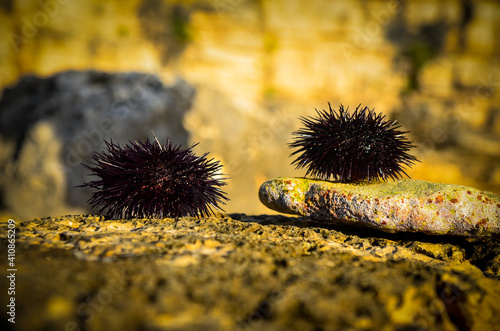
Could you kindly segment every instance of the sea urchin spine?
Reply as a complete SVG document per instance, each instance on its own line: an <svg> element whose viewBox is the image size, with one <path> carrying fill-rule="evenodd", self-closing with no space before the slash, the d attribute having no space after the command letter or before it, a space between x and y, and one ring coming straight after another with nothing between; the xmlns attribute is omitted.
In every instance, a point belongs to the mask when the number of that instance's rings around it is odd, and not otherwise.
<svg viewBox="0 0 500 331"><path fill-rule="evenodd" d="M385 115L379 114L365 107L358 106L351 115L341 104L338 113L332 109L329 102L329 111L317 111L318 117L300 118L305 127L293 132L294 141L288 145L292 148L299 148L291 156L299 154L292 164L299 168L307 168L307 175L325 179L332 178L341 182L353 182L377 180L400 179L403 174L409 177L403 170L403 166L411 166L418 159L407 152L414 146L404 135L408 131L400 131L396 121L389 121L385 119Z"/></svg>
<svg viewBox="0 0 500 331"><path fill-rule="evenodd" d="M93 155L94 163L84 166L100 179L81 185L97 189L88 202L95 208L101 208L99 214L106 210L110 216L127 218L136 217L154 217L159 218L168 217L199 216L204 217L214 214L214 210L223 211L218 205L228 199L220 187L227 184L218 175L222 167L217 160L207 159L208 152L200 156L196 156L191 149L198 144L193 145L187 149L182 149L180 145L172 145L169 140L162 146L155 136L155 141L135 142L123 146L105 141L105 151Z"/></svg>

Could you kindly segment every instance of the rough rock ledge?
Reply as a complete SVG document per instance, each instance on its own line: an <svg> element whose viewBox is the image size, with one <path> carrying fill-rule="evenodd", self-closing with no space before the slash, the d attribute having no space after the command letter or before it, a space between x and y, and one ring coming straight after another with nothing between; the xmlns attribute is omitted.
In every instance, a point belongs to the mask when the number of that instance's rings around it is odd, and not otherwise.
<svg viewBox="0 0 500 331"><path fill-rule="evenodd" d="M303 217L233 215L205 218L111 220L98 216L69 216L48 218L16 223L16 329L24 330L273 330L494 330L500 323L500 242L490 238L470 238L386 233L366 228L357 228L321 223ZM0 222L0 255L7 257L7 223ZM10 284L3 267L0 277L0 288L7 290ZM0 322L3 331L14 327L3 318ZM0 304L6 308L8 295L1 295Z"/></svg>
<svg viewBox="0 0 500 331"><path fill-rule="evenodd" d="M417 232L436 235L452 235L472 237L500 237L500 196L465 186L449 184L441 184L409 179L397 181L372 184L347 184L302 178L278 178L263 183L259 191L259 198L264 205L276 211L310 217L321 221L371 227L387 232Z"/></svg>

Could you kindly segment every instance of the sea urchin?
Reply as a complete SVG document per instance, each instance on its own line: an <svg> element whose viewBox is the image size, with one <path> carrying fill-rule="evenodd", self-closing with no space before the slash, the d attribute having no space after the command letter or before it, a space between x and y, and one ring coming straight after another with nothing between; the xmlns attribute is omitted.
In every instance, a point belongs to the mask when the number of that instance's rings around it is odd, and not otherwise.
<svg viewBox="0 0 500 331"><path fill-rule="evenodd" d="M84 166L101 179L81 185L97 189L88 202L95 208L101 207L99 214L106 210L113 217L155 217L160 218L167 217L200 216L204 217L214 213L214 209L223 211L218 204L228 200L220 187L226 184L223 178L217 178L217 174L222 167L219 162L206 159L207 153L197 157L192 150L196 143L187 149L182 149L180 145L172 145L169 140L162 146L155 136L155 141L135 142L123 146L105 141L105 151L93 155L94 163Z"/></svg>
<svg viewBox="0 0 500 331"><path fill-rule="evenodd" d="M385 115L377 114L372 110L358 106L351 115L341 104L338 113L332 109L329 102L329 111L317 111L318 118L300 118L305 127L293 132L294 141L288 145L292 148L299 148L290 155L300 154L292 163L297 168L307 168L307 175L325 179L332 178L341 182L353 182L377 180L397 179L401 178L403 174L409 177L403 170L403 166L411 166L418 159L407 153L414 145L404 135L408 131L400 131L396 121L389 121L385 119Z"/></svg>

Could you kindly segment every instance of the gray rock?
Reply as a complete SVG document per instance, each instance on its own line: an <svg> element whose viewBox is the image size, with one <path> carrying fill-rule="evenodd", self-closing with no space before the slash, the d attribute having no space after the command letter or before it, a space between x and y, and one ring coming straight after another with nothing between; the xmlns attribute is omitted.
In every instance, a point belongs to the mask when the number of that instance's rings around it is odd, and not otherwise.
<svg viewBox="0 0 500 331"><path fill-rule="evenodd" d="M87 188L74 188L89 179L88 172L81 164L90 161L93 153L103 150L103 139L122 144L139 139L152 138L151 130L161 141L169 137L173 142L188 145L188 133L182 123L184 115L189 109L194 96L194 89L181 79L168 88L155 75L140 73L107 73L91 71L69 71L45 78L26 76L14 87L4 90L0 106L0 140L3 150L0 154L0 205L17 217L23 219L71 211L88 212L86 202L91 195L91 190Z"/></svg>
<svg viewBox="0 0 500 331"><path fill-rule="evenodd" d="M279 212L301 215L327 222L369 227L388 232L418 232L436 235L452 235L474 237L491 236L500 238L500 197L491 193L460 185L431 183L419 180L404 180L373 184L346 184L300 178L278 178L263 183L259 191L259 198L264 205Z"/></svg>

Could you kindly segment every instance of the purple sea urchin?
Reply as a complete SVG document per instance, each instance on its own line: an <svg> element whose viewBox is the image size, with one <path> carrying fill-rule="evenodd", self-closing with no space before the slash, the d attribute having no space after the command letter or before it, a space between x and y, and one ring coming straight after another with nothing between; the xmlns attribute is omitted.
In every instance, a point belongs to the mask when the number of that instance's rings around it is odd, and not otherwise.
<svg viewBox="0 0 500 331"><path fill-rule="evenodd" d="M293 132L294 140L289 146L298 149L289 156L300 154L292 163L297 168L307 168L306 176L311 175L315 177L326 179L332 178L341 182L354 182L376 180L398 179L406 175L403 166L409 166L418 161L417 158L407 153L414 145L404 135L408 131L400 131L396 121L389 121L385 119L385 115L379 114L365 107L358 106L351 115L341 104L338 113L332 109L329 102L329 111L316 111L319 117L313 118L300 118L305 127Z"/></svg>
<svg viewBox="0 0 500 331"><path fill-rule="evenodd" d="M146 141L132 142L128 145L121 146L105 140L106 150L93 155L94 163L84 166L101 179L81 185L97 189L89 201L94 208L101 207L99 214L106 210L113 217L157 217L208 216L216 210L223 211L218 205L228 199L220 187L226 184L223 178L216 178L222 166L218 162L207 158L208 153L196 157L192 150L196 143L187 149L181 149L180 145L174 145L167 139L165 145L161 145L155 136L155 142Z"/></svg>

